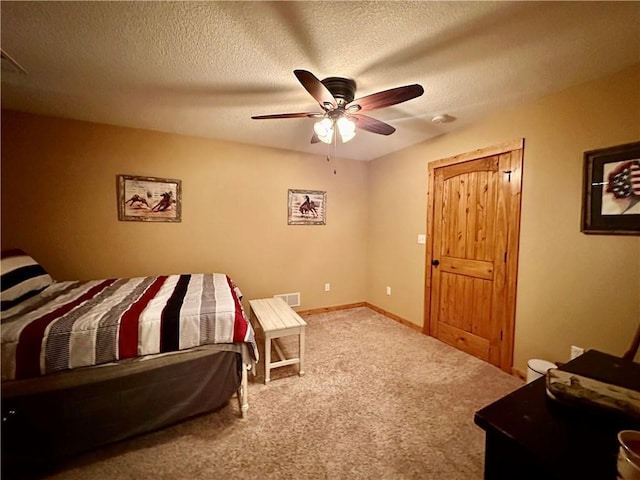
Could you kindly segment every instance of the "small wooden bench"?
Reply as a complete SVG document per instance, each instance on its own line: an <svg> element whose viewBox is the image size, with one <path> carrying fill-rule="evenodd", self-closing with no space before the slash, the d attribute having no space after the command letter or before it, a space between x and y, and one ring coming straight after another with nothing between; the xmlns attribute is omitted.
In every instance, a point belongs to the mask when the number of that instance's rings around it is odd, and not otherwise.
<svg viewBox="0 0 640 480"><path fill-rule="evenodd" d="M298 364L298 372L301 377L304 373L305 335L306 322L281 298L268 298L249 301L250 307L250 317L255 329L263 333L264 339L264 360L265 370L264 383L267 384L270 380L270 373L271 369L289 365ZM286 359L276 339L291 335L298 335L299 346L298 351L299 357ZM275 362L271 362L271 348L272 340L274 340L273 345L280 359Z"/></svg>

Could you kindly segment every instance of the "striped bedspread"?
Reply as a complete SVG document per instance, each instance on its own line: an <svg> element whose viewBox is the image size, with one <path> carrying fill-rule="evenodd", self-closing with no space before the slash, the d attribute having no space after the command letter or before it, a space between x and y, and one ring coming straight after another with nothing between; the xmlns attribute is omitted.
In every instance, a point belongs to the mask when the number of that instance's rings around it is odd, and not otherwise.
<svg viewBox="0 0 640 480"><path fill-rule="evenodd" d="M1 346L2 380L22 379L67 369L96 365L146 355L187 349L205 344L246 342L256 361L257 355L254 333L240 302L239 291L230 278L223 274L211 273L53 283L39 294L2 313Z"/></svg>

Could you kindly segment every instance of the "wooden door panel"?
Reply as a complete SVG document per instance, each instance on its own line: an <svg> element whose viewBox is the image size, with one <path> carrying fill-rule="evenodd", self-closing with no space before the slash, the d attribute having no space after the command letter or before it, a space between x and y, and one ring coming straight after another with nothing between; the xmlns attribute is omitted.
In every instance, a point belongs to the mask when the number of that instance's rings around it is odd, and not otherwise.
<svg viewBox="0 0 640 480"><path fill-rule="evenodd" d="M484 171L494 172L498 171L498 162L496 156L488 156L466 162L462 163L457 163L447 166L444 176L444 180L467 173L473 172Z"/></svg>
<svg viewBox="0 0 640 480"><path fill-rule="evenodd" d="M441 254L456 257L491 261L493 257L494 244L493 239L494 219L486 212L493 212L495 208L499 175L495 172L466 172L456 177L452 177L445 174L441 179L442 199L441 209L438 213L442 223L440 233L442 237L442 245Z"/></svg>
<svg viewBox="0 0 640 480"><path fill-rule="evenodd" d="M488 338L490 333L489 319L491 314L492 289L492 281L460 275L441 272L440 289L442 299L438 316L441 320L440 324L444 323L470 333Z"/></svg>
<svg viewBox="0 0 640 480"><path fill-rule="evenodd" d="M472 310L474 313L472 317L472 327L470 331L476 335L486 338L490 337L491 329L490 321L493 284L489 281L478 279L474 279L474 286L472 302Z"/></svg>
<svg viewBox="0 0 640 480"><path fill-rule="evenodd" d="M442 272L447 272L481 278L488 280L493 280L493 262L490 262L482 260L473 260L446 256L442 256L440 263L440 268Z"/></svg>
<svg viewBox="0 0 640 480"><path fill-rule="evenodd" d="M468 228L467 217L467 204L468 174L463 174L445 181L446 182L457 182L456 189L452 187L454 203L452 205L452 211L448 213L455 218L455 226L452 235L452 243L454 247L451 252L451 256L462 258L466 258L466 232Z"/></svg>
<svg viewBox="0 0 640 480"><path fill-rule="evenodd" d="M455 243L453 240L455 237L455 233L457 226L457 217L443 216L442 219L442 231L441 233L442 249L441 253L449 255L455 255ZM442 183L442 195L443 199L442 204L442 211L447 212L455 210L457 205L456 198L456 190L458 187L458 182L456 178Z"/></svg>
<svg viewBox="0 0 640 480"><path fill-rule="evenodd" d="M510 249L517 257L517 237L519 233L520 185L511 184L512 173L519 182L523 147L521 142L518 149L496 151L491 155L468 158L461 162L447 160L435 163L441 165L430 168L430 198L429 213L431 221L428 231L428 261L437 260L433 265L428 264L426 288L429 295L425 308L426 315L425 330L435 337L505 369L513 354L513 323L515 312L515 281L506 279L507 273L515 274L516 259L506 254ZM506 325L509 316L511 324Z"/></svg>
<svg viewBox="0 0 640 480"><path fill-rule="evenodd" d="M458 323L458 316L455 309L457 292L456 291L456 279L455 275L451 275L446 273L442 273L440 282L441 286L441 297L439 318L447 318L449 324L460 327Z"/></svg>
<svg viewBox="0 0 640 480"><path fill-rule="evenodd" d="M475 206L476 213L475 236L475 243L474 258L485 260L491 258L486 254L492 250L492 239L488 234L491 229L491 225L488 220L486 212L491 211L493 203L490 200L489 189L490 191L490 172L479 172L477 186L478 189L477 202Z"/></svg>
<svg viewBox="0 0 640 480"><path fill-rule="evenodd" d="M490 348L488 340L475 335L447 324L443 324L439 326L440 333L438 338L446 343L481 359L489 362L489 352Z"/></svg>
<svg viewBox="0 0 640 480"><path fill-rule="evenodd" d="M477 258L476 253L476 246L478 235L478 230L476 226L478 209L478 183L479 179L477 175L481 172L469 172L468 179L468 186L466 198L466 220L469 226L474 226L474 228L466 228L465 249L465 258Z"/></svg>

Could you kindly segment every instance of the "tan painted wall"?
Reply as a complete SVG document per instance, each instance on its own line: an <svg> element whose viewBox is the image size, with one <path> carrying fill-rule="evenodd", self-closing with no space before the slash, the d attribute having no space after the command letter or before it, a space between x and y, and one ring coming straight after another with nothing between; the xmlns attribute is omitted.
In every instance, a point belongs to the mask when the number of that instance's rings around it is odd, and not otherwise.
<svg viewBox="0 0 640 480"><path fill-rule="evenodd" d="M367 301L420 326L423 322L424 246L416 243L416 234L425 233L427 162L519 138L525 138L522 226L514 366L525 371L528 357L565 361L571 344L623 354L640 319L640 241L639 237L585 236L579 232L581 200L583 151L640 139L640 65L620 73L493 116L482 123L368 163L337 159L338 176L323 157L188 137L9 112L2 112L2 248L19 246L34 254L57 279L94 278L202 271L224 271L241 285L247 299L301 290L304 309ZM180 178L183 182L183 223L147 224L117 221L116 174ZM287 226L286 219L287 188L327 190L328 226ZM331 282L332 292L323 292L325 282ZM385 295L385 286L392 287L392 296Z"/></svg>
<svg viewBox="0 0 640 480"><path fill-rule="evenodd" d="M419 325L423 324L425 247L416 243L416 235L426 231L427 162L525 137L522 215L514 358L516 368L525 371L528 358L542 358L554 361L567 361L571 344L621 355L627 349L640 320L640 238L636 236L588 236L580 233L583 151L640 140L640 65L612 76L572 88L529 104L490 117L475 125L371 162L369 176L369 198L373 221L369 223L368 301ZM386 285L392 286L392 296L385 296Z"/></svg>
<svg viewBox="0 0 640 480"><path fill-rule="evenodd" d="M246 299L300 291L304 309L364 301L366 290L367 163L337 159L328 164L324 157L251 146L4 111L2 115L2 247L20 247L31 253L59 280L209 271L228 273L242 289ZM118 173L182 179L183 223L146 223L117 221L116 180ZM287 189L327 190L327 226L287 226ZM331 282L331 292L324 293L324 283Z"/></svg>

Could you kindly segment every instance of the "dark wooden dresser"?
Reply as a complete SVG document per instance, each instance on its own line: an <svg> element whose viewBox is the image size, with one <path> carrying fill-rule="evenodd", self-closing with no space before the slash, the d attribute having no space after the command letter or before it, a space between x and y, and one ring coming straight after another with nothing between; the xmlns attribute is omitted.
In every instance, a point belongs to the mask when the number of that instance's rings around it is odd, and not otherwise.
<svg viewBox="0 0 640 480"><path fill-rule="evenodd" d="M579 479L616 480L616 461L618 449L617 434L620 430L629 429L640 430L640 420L615 414L578 408L561 404L546 397L545 376L524 386L475 413L474 422L486 432L485 479L525 480L534 479L557 480ZM634 390L640 391L640 364L626 360L591 349L559 369Z"/></svg>

